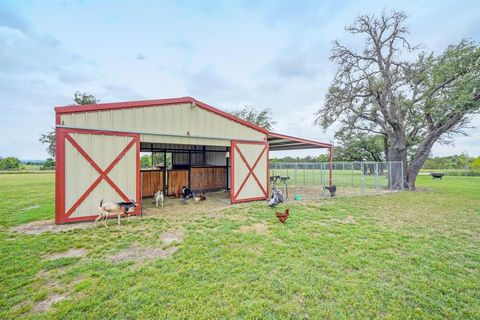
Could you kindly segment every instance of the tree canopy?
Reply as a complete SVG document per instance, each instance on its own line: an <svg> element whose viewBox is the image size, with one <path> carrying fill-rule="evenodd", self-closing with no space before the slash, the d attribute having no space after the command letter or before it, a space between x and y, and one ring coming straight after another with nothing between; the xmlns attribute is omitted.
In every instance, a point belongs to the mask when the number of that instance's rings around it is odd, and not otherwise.
<svg viewBox="0 0 480 320"><path fill-rule="evenodd" d="M331 60L337 65L337 71L326 95L325 101L317 115L316 123L325 128L336 122L341 122L343 130L353 134L363 132L368 135L379 135L385 138L385 156L387 160L404 162L404 187L414 189L417 175L430 153L432 147L436 142L451 143L453 134L461 134L473 115L480 111L480 49L475 42L467 40L451 45L441 54L419 52L419 47L411 45L407 38L408 30L405 24L407 16L404 12L393 12L388 14L359 16L352 25L346 27L346 31L357 37L363 36L364 46L359 50L351 49L337 41L332 50Z"/></svg>
<svg viewBox="0 0 480 320"><path fill-rule="evenodd" d="M273 127L276 123L272 118L271 114L272 112L270 108L265 108L261 110L257 110L252 107L245 106L243 109L237 110L227 111L231 114L242 119L257 125L268 130L272 130Z"/></svg>
<svg viewBox="0 0 480 320"><path fill-rule="evenodd" d="M0 170L9 170L20 169L20 162L18 158L14 157L7 157L3 158L0 158Z"/></svg>
<svg viewBox="0 0 480 320"><path fill-rule="evenodd" d="M52 130L44 134L40 134L39 141L47 146L46 149L47 153L52 157L55 158L56 148L56 139L55 130L53 127ZM74 100L74 105L82 105L95 104L101 101L94 96L94 95L83 92L76 91L74 94L73 102Z"/></svg>

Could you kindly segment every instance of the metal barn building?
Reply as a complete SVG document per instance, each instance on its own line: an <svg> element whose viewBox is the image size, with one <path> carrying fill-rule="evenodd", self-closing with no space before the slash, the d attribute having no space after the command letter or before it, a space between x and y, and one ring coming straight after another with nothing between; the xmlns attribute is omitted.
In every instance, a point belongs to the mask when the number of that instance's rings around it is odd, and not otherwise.
<svg viewBox="0 0 480 320"><path fill-rule="evenodd" d="M101 198L107 201L127 201L133 199L140 203L143 196L151 196L158 190L163 190L167 195L179 193L182 185L188 186L194 191L226 189L230 191L231 203L268 199L269 188L269 150L290 150L312 148L328 148L332 158L332 145L271 132L190 97L88 105L56 107L56 224L92 220L98 215L98 204ZM172 167L160 166L153 170L140 170L140 152L164 153L164 160L168 152L171 156ZM133 214L140 214L140 206Z"/></svg>

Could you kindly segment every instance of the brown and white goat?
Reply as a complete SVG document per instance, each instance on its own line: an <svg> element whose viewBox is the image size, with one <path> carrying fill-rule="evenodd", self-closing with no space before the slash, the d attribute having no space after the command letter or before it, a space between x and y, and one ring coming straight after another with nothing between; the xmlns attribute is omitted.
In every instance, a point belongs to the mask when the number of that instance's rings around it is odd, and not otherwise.
<svg viewBox="0 0 480 320"><path fill-rule="evenodd" d="M99 216L95 220L95 227L98 221L103 220L105 227L108 227L106 223L106 219L113 215L117 215L118 221L119 226L120 224L120 216L125 213L129 219L131 211L132 213L138 205L133 199L129 202L105 203L101 199L99 207Z"/></svg>

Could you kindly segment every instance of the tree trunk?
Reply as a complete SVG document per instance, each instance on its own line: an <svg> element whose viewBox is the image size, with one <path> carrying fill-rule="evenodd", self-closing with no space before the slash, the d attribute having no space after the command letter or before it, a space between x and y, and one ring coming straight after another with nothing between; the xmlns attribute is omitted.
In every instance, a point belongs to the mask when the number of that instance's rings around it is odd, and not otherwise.
<svg viewBox="0 0 480 320"><path fill-rule="evenodd" d="M463 117L460 113L448 119L445 123L437 125L429 134L425 139L419 146L410 163L408 169L406 176L406 181L410 188L410 189L415 190L415 184L417 176L420 170L424 164L430 153L431 149L436 141L446 132L453 128Z"/></svg>
<svg viewBox="0 0 480 320"><path fill-rule="evenodd" d="M402 162L401 166L392 166L392 171L389 175L391 178L389 182L389 187L392 189L401 189L403 184L403 188L411 189L406 178L407 166L407 156L406 139L403 133L398 133L388 138L392 142L387 145L389 145L388 152L388 161L400 161Z"/></svg>
<svg viewBox="0 0 480 320"><path fill-rule="evenodd" d="M419 147L416 152L411 161L406 172L406 178L411 190L415 190L416 186L416 179L420 170L423 166L429 155L432 147L440 135L432 135L425 140Z"/></svg>

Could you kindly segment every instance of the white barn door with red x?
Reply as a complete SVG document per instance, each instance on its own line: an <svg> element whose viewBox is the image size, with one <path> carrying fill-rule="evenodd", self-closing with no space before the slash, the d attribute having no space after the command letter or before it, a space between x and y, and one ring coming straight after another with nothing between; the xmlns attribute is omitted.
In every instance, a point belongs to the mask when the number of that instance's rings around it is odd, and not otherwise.
<svg viewBox="0 0 480 320"><path fill-rule="evenodd" d="M60 223L91 220L97 216L99 203L102 199L106 202L129 201L134 200L139 202L139 135L131 134L57 128L57 160L56 195L56 222ZM133 213L138 214L139 210Z"/></svg>
<svg viewBox="0 0 480 320"><path fill-rule="evenodd" d="M232 141L231 148L231 202L235 203L256 200L263 200L268 198L268 142L262 142L238 141Z"/></svg>

